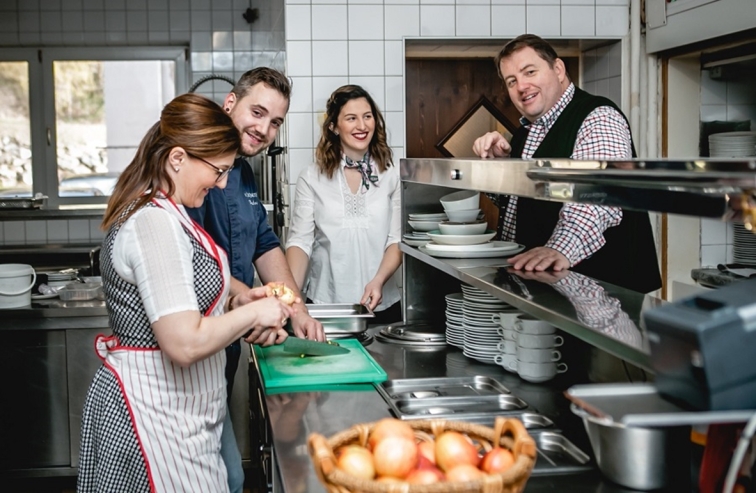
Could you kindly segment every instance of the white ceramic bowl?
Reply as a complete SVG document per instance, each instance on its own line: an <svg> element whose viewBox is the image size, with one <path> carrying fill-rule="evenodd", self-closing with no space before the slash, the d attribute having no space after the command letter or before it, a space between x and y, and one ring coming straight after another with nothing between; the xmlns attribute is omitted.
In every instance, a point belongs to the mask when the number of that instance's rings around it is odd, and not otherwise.
<svg viewBox="0 0 756 493"><path fill-rule="evenodd" d="M478 221L470 223L456 223L448 221L443 221L439 223L439 229L442 235L468 235L483 234L487 228L487 221Z"/></svg>
<svg viewBox="0 0 756 493"><path fill-rule="evenodd" d="M458 223L468 223L475 222L481 209L477 208L478 209L452 210L448 210L447 215L450 221Z"/></svg>
<svg viewBox="0 0 756 493"><path fill-rule="evenodd" d="M448 211L464 210L476 208L480 207L480 193L475 191L459 191L443 196L440 201L448 215Z"/></svg>
<svg viewBox="0 0 756 493"><path fill-rule="evenodd" d="M425 232L439 229L439 221L417 221L409 220L408 222L411 227L416 231L421 231Z"/></svg>

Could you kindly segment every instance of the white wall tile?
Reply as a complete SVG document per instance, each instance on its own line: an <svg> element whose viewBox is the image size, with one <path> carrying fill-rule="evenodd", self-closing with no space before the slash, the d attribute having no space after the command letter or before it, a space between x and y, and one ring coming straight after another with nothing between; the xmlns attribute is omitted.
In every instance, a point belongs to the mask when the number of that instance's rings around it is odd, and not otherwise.
<svg viewBox="0 0 756 493"><path fill-rule="evenodd" d="M26 244L45 244L47 241L47 235L46 222L44 221L30 220L32 221L25 221L26 239Z"/></svg>
<svg viewBox="0 0 756 493"><path fill-rule="evenodd" d="M527 0L527 4L528 6L535 5L560 5L560 0Z"/></svg>
<svg viewBox="0 0 756 493"><path fill-rule="evenodd" d="M628 34L629 27L629 9L625 6L602 6L596 5L596 36L601 36L622 37Z"/></svg>
<svg viewBox="0 0 756 493"><path fill-rule="evenodd" d="M491 3L490 0L456 0L456 2L455 2L457 6L464 5L483 5L490 6Z"/></svg>
<svg viewBox="0 0 756 493"><path fill-rule="evenodd" d="M582 80L584 84L588 82L594 82L597 78L597 69L596 65L597 63L596 50L588 50L583 52L582 53Z"/></svg>
<svg viewBox="0 0 756 493"><path fill-rule="evenodd" d="M288 131L287 135L291 137L296 136L296 138L290 138L289 149L298 148L310 148L314 147L313 140L313 132L312 113L295 113L289 112L286 118L288 126Z"/></svg>
<svg viewBox="0 0 756 493"><path fill-rule="evenodd" d="M313 148L316 148L320 141L321 136L322 132L322 127L325 120L325 112L319 112L317 113L311 113L311 117L313 130Z"/></svg>
<svg viewBox="0 0 756 493"><path fill-rule="evenodd" d="M727 263L727 245L707 245L705 246L701 246L701 267L716 267L718 264Z"/></svg>
<svg viewBox="0 0 756 493"><path fill-rule="evenodd" d="M597 82L595 81L586 81L581 85L581 89L592 94L597 94L597 88L596 90Z"/></svg>
<svg viewBox="0 0 756 493"><path fill-rule="evenodd" d="M85 219L72 219L68 221L68 229L69 241L77 243L80 242L87 242L90 240L89 233L89 221Z"/></svg>
<svg viewBox="0 0 756 493"><path fill-rule="evenodd" d="M65 220L47 220L47 233L48 243L50 244L63 242L67 242L69 238L68 233L68 222Z"/></svg>
<svg viewBox="0 0 756 493"><path fill-rule="evenodd" d="M337 4L341 5L341 4L345 5L347 4L347 0L311 0L312 5L319 4Z"/></svg>
<svg viewBox="0 0 756 493"><path fill-rule="evenodd" d="M388 138L388 142L390 146L394 146L403 147L405 140L405 126L404 113L400 112L385 112L384 115L386 123Z"/></svg>
<svg viewBox="0 0 756 493"><path fill-rule="evenodd" d="M289 173L290 171L289 183L295 185L301 171L314 162L314 149L292 149L288 151L289 157ZM294 199L293 193L290 199Z"/></svg>
<svg viewBox="0 0 756 493"><path fill-rule="evenodd" d="M726 222L726 243L731 246L734 242L734 223L730 222Z"/></svg>
<svg viewBox="0 0 756 493"><path fill-rule="evenodd" d="M389 76L394 75L403 75L404 71L404 66L405 60L403 42L401 41L385 41L384 45L385 57L385 75Z"/></svg>
<svg viewBox="0 0 756 493"><path fill-rule="evenodd" d="M630 2L630 0L595 0L596 5L609 5L627 7L629 8Z"/></svg>
<svg viewBox="0 0 756 493"><path fill-rule="evenodd" d="M595 82L595 94L603 96L615 102L621 101L621 77L610 77L612 78L600 79Z"/></svg>
<svg viewBox="0 0 756 493"><path fill-rule="evenodd" d="M386 0L384 1L385 5L419 5L420 1L418 0Z"/></svg>
<svg viewBox="0 0 756 493"><path fill-rule="evenodd" d="M708 218L701 218L701 245L721 245L727 243L727 223L720 220Z"/></svg>
<svg viewBox="0 0 756 493"><path fill-rule="evenodd" d="M16 245L25 243L25 223L22 221L7 221L3 223L4 235L4 244L11 244Z"/></svg>
<svg viewBox="0 0 756 493"><path fill-rule="evenodd" d="M525 1L527 0L491 0L491 4L494 5L516 5L525 6L527 2Z"/></svg>
<svg viewBox="0 0 756 493"><path fill-rule="evenodd" d="M612 44L602 47L600 51L606 72L606 77L612 77L621 76L622 68L622 43L618 41Z"/></svg>
<svg viewBox="0 0 756 493"><path fill-rule="evenodd" d="M102 241L105 237L105 232L100 228L101 220L99 219L90 219L89 221L90 237L90 241L97 243Z"/></svg>
<svg viewBox="0 0 756 493"><path fill-rule="evenodd" d="M700 115L701 121L716 121L714 120L727 121L727 106L724 104L720 105L702 105L700 109Z"/></svg>
<svg viewBox="0 0 756 493"><path fill-rule="evenodd" d="M491 10L491 32L493 36L510 36L514 37L525 32L526 32L526 8L524 4L522 5L492 5Z"/></svg>
<svg viewBox="0 0 756 493"><path fill-rule="evenodd" d="M403 92L404 82L402 77L385 77L386 91L386 98L385 111L404 111L404 96Z"/></svg>
<svg viewBox="0 0 756 493"><path fill-rule="evenodd" d="M399 166L400 166L400 159L404 158L406 157L405 152L405 148L402 146L390 146L392 151L394 165Z"/></svg>
<svg viewBox="0 0 756 493"><path fill-rule="evenodd" d="M750 119L752 123L751 126L752 130L756 129L756 105L736 105L728 104L727 109L727 120L733 121L746 120Z"/></svg>
<svg viewBox="0 0 756 493"><path fill-rule="evenodd" d="M727 83L723 81L719 81L711 79L708 74L708 71L703 71L700 81L701 81L701 105L718 104L727 104Z"/></svg>
<svg viewBox="0 0 756 493"><path fill-rule="evenodd" d="M348 36L350 40L368 40L383 39L384 25L384 9L383 5L355 5L349 7L348 16Z"/></svg>
<svg viewBox="0 0 756 493"><path fill-rule="evenodd" d="M313 93L313 107L315 112L319 112L321 113L326 111L326 103L333 91L340 87L349 83L348 76L340 76L338 77L313 77L312 81Z"/></svg>
<svg viewBox="0 0 756 493"><path fill-rule="evenodd" d="M359 85L369 92L378 107L385 116L385 79L382 77L368 77L350 76L349 83Z"/></svg>
<svg viewBox="0 0 756 493"><path fill-rule="evenodd" d="M349 76L367 76L384 75L384 50L383 41L348 41L349 59Z"/></svg>
<svg viewBox="0 0 756 493"><path fill-rule="evenodd" d="M347 39L347 9L346 5L312 5L312 40L340 40Z"/></svg>
<svg viewBox="0 0 756 493"><path fill-rule="evenodd" d="M595 10L593 6L561 6L561 35L566 36L594 36L595 32Z"/></svg>
<svg viewBox="0 0 756 493"><path fill-rule="evenodd" d="M304 112L313 111L312 88L312 77L291 77L292 83L292 93L289 111L292 112Z"/></svg>
<svg viewBox="0 0 756 493"><path fill-rule="evenodd" d="M749 104L756 104L756 91L753 86L750 78L730 81L727 84L727 103L740 105Z"/></svg>
<svg viewBox="0 0 756 493"><path fill-rule="evenodd" d="M308 40L312 38L311 25L311 9L310 5L287 5L285 18L287 39L292 40Z"/></svg>
<svg viewBox="0 0 756 493"><path fill-rule="evenodd" d="M421 36L453 36L455 33L455 10L454 6L425 5L421 5L420 10L420 32Z"/></svg>
<svg viewBox="0 0 756 493"><path fill-rule="evenodd" d="M420 7L417 5L385 5L385 39L390 40L401 40L403 36L418 36L420 31Z"/></svg>
<svg viewBox="0 0 756 493"><path fill-rule="evenodd" d="M455 0L420 0L420 4L423 5L453 5L455 4Z"/></svg>
<svg viewBox="0 0 756 493"><path fill-rule="evenodd" d="M594 6L595 4L595 0L561 0L561 4L562 6L571 5L589 5Z"/></svg>
<svg viewBox="0 0 756 493"><path fill-rule="evenodd" d="M457 5L456 10L456 36L482 36L487 37L491 35L491 26L489 21L491 14L491 7L488 5Z"/></svg>
<svg viewBox="0 0 756 493"><path fill-rule="evenodd" d="M540 5L532 6L528 4L526 13L527 17L527 32L544 37L549 36L558 36L561 32L561 18L559 6L544 6Z"/></svg>
<svg viewBox="0 0 756 493"><path fill-rule="evenodd" d="M312 59L312 71L314 76L335 76L348 74L348 44L342 41L312 41L312 50L313 54Z"/></svg>
<svg viewBox="0 0 756 493"><path fill-rule="evenodd" d="M312 76L312 47L310 41L287 41L286 46L286 56L287 74L290 76Z"/></svg>

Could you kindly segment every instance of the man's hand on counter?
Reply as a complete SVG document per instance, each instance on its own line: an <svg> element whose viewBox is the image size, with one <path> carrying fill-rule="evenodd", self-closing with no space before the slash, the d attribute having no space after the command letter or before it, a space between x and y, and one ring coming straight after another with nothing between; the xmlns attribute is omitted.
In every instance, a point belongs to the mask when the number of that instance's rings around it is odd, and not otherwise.
<svg viewBox="0 0 756 493"><path fill-rule="evenodd" d="M569 269L570 263L566 256L554 249L547 247L537 247L509 258L508 261L515 270L536 271L545 271L549 269L556 271L560 271Z"/></svg>
<svg viewBox="0 0 756 493"><path fill-rule="evenodd" d="M325 333L321 322L311 317L304 303L299 302L292 305L295 309L296 313L290 320L295 335L300 338L322 342L326 341Z"/></svg>

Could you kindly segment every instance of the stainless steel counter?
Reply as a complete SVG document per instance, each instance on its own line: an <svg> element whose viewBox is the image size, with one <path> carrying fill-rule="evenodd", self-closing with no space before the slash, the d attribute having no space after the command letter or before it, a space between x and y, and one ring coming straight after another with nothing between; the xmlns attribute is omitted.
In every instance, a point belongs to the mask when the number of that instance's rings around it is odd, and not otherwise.
<svg viewBox="0 0 756 493"><path fill-rule="evenodd" d="M358 423L374 421L390 415L388 405L373 387L361 385L345 385L339 390L269 395L264 398L271 427L277 478L274 482L274 493L320 493L326 490L317 479L307 451L306 442L308 435L313 432L329 436ZM567 401L560 393L565 381L556 379L546 384L530 384L496 366L478 363L463 356L460 350L450 347L429 351L417 350L375 341L366 348L388 374L389 379L449 376L478 375L490 376L500 381L516 395L529 403L540 412L552 418L571 440L586 452L591 452L581 422L569 411ZM606 482L596 471L568 476L544 476L531 478L525 490L529 492L550 491L584 492L588 491L615 492L627 491Z"/></svg>
<svg viewBox="0 0 756 493"><path fill-rule="evenodd" d="M34 301L30 306L22 308L6 309L0 310L0 315L4 320L2 330L57 330L103 328L107 328L109 324L105 302L100 300L82 301L63 301L58 298Z"/></svg>

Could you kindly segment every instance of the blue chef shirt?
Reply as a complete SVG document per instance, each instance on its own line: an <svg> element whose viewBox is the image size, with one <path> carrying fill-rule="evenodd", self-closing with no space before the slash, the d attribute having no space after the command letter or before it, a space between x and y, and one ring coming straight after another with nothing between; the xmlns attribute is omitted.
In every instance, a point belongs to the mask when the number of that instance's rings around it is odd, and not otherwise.
<svg viewBox="0 0 756 493"><path fill-rule="evenodd" d="M210 190L203 205L198 208L186 208L188 214L207 231L217 244L227 252L232 276L251 287L254 280L254 261L267 252L280 246L280 242L267 221L267 212L259 199L253 171L248 162L242 158L236 158L233 170L229 173L225 189L214 188Z"/></svg>

